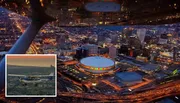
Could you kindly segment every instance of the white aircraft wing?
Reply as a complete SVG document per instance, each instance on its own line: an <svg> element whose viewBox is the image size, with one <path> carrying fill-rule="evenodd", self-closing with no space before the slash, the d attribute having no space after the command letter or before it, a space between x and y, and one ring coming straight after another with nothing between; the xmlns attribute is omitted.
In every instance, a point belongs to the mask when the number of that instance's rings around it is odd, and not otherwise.
<svg viewBox="0 0 180 103"><path fill-rule="evenodd" d="M8 74L8 76L21 77L50 77L54 76L54 73L50 73L49 75L26 75L14 74Z"/></svg>
<svg viewBox="0 0 180 103"><path fill-rule="evenodd" d="M50 77L50 75L31 75L29 76L36 77Z"/></svg>
<svg viewBox="0 0 180 103"><path fill-rule="evenodd" d="M29 76L38 77L50 77L54 76L54 73L50 73L49 75L31 75Z"/></svg>
<svg viewBox="0 0 180 103"><path fill-rule="evenodd" d="M8 76L19 77L25 77L26 75L13 74L8 74Z"/></svg>

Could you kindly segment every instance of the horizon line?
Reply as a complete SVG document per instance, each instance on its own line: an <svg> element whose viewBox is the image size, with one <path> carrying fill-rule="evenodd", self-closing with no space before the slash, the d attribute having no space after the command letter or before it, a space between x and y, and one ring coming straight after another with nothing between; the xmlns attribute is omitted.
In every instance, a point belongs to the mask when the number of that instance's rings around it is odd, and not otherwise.
<svg viewBox="0 0 180 103"><path fill-rule="evenodd" d="M56 66L51 64L48 66L37 66L33 65L35 66L31 65L26 65L28 66L22 65L17 65L11 64L7 64L7 66L15 66L28 67L51 67L51 66L55 67Z"/></svg>

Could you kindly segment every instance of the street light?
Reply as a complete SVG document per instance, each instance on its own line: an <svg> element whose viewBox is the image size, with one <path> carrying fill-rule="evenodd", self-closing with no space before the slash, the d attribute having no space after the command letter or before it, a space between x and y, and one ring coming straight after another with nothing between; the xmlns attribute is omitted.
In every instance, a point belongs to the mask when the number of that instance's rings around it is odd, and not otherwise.
<svg viewBox="0 0 180 103"><path fill-rule="evenodd" d="M92 83L92 86L97 86L97 83Z"/></svg>

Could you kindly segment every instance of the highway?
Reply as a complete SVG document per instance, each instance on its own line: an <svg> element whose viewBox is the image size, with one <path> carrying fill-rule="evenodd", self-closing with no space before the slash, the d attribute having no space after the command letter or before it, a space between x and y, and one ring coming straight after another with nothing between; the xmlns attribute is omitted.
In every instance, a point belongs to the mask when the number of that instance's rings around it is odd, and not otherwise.
<svg viewBox="0 0 180 103"><path fill-rule="evenodd" d="M102 82L114 88L115 90L120 91L122 88L114 84L107 80L102 80Z"/></svg>
<svg viewBox="0 0 180 103"><path fill-rule="evenodd" d="M133 86L128 87L132 90L136 89L140 87L144 86L148 84L153 83L154 80L150 80L145 78L143 78L145 81L141 83L137 84Z"/></svg>
<svg viewBox="0 0 180 103"><path fill-rule="evenodd" d="M141 103L150 102L157 99L169 96L180 94L180 80L176 80L176 81L169 82L165 84L156 85L152 88L138 93L134 92L134 94L124 95L122 95L124 96L115 94L113 95L108 95L97 93L91 94L93 93L78 93L64 92L58 91L58 96L61 96L74 97L87 99L98 100L101 102L113 102L111 101L122 103L126 102ZM155 81L154 80L150 80L145 78L144 77L145 81L144 83L140 83L140 85L129 87L132 89L136 89L142 86L149 84L150 84ZM101 81L107 84L112 87L118 91L119 91L123 88L119 87L115 87L117 86L113 84L105 80L106 81ZM59 72L58 74L62 76L64 76Z"/></svg>
<svg viewBox="0 0 180 103"><path fill-rule="evenodd" d="M156 88L151 90L145 91L141 93L139 93L128 95L123 96L113 95L96 94L86 93L76 93L62 92L58 91L58 96L65 96L81 98L89 99L98 100L102 102L108 102L108 100L110 100L109 102L113 100L114 101L118 101L119 103L130 102L143 103L148 102L159 99L160 98L166 97L168 96L180 94L180 80L172 82L170 82L166 84L162 85L160 85L156 86Z"/></svg>

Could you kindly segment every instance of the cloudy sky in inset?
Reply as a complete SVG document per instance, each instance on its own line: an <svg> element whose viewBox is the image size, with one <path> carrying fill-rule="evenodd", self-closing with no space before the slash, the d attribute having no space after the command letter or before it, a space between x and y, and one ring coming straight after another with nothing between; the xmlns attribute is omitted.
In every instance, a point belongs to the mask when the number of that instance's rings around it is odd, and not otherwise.
<svg viewBox="0 0 180 103"><path fill-rule="evenodd" d="M25 55L21 56L8 55L7 58L7 64L10 65L26 66L31 66L46 67L55 66L55 56L45 56L47 55L41 56L37 56L39 55L35 56L35 55L29 56Z"/></svg>

